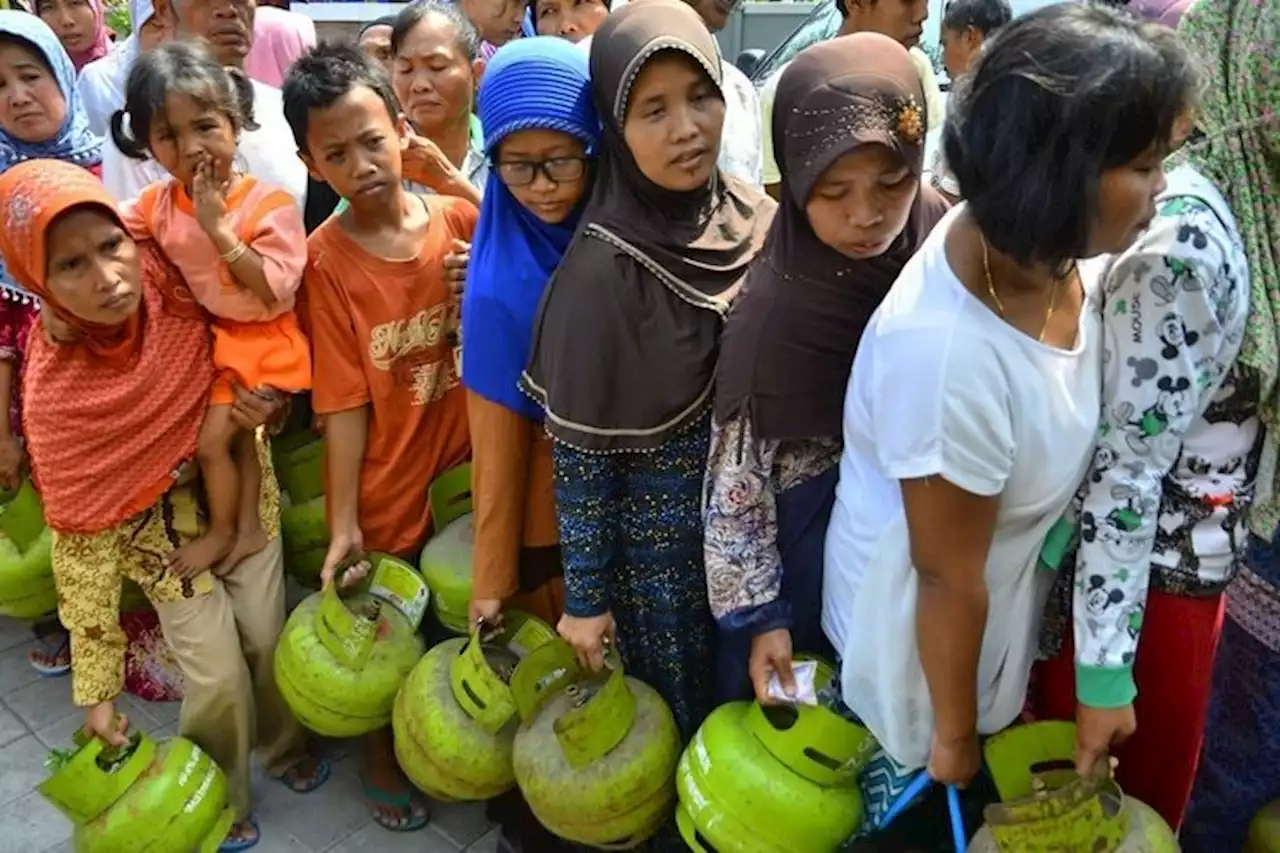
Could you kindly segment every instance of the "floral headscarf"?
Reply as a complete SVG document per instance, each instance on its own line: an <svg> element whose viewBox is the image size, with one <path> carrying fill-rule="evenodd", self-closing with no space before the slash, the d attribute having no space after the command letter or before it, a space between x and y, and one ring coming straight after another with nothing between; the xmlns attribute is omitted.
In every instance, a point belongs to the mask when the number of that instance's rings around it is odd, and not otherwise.
<svg viewBox="0 0 1280 853"><path fill-rule="evenodd" d="M1260 375L1262 392L1260 414L1267 428L1257 494L1249 523L1254 532L1270 540L1280 522L1280 493L1276 480L1277 451L1280 447L1280 192L1280 68L1274 56L1280 41L1280 4L1272 0L1199 0L1182 16L1179 32L1208 75L1207 93L1197 125L1204 138L1187 151L1187 160L1213 181L1227 199L1243 236L1250 268L1251 309L1239 358L1240 363Z"/></svg>

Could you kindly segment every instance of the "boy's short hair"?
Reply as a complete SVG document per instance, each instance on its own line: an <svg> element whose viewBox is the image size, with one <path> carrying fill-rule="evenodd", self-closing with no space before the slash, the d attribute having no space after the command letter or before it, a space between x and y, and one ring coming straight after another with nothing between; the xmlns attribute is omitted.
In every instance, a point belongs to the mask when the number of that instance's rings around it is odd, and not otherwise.
<svg viewBox="0 0 1280 853"><path fill-rule="evenodd" d="M455 27L458 49L469 62L474 62L480 55L481 38L478 30L465 13L457 4L448 0L415 0L397 14L393 23L390 44L393 56L398 54L410 31L429 15L438 15L449 21Z"/></svg>
<svg viewBox="0 0 1280 853"><path fill-rule="evenodd" d="M986 37L1009 23L1013 17L1012 9L1008 0L952 0L946 6L941 24L944 29L962 32L971 28Z"/></svg>
<svg viewBox="0 0 1280 853"><path fill-rule="evenodd" d="M364 87L374 91L382 99L393 122L398 118L400 110L384 68L353 44L323 42L295 62L287 74L282 87L284 113L300 153L309 153L307 139L310 111L327 108L344 95L357 88Z"/></svg>
<svg viewBox="0 0 1280 853"><path fill-rule="evenodd" d="M944 135L944 154L972 214L991 246L1023 265L1039 262L1062 270L1087 252L1092 224L1097 214L1100 173L1131 162L1153 146L1168 145L1176 119L1199 99L1200 81L1194 61L1172 31L1160 25L1138 20L1123 10L1087 3L1057 3L1010 22L983 50L972 70L957 82Z"/></svg>

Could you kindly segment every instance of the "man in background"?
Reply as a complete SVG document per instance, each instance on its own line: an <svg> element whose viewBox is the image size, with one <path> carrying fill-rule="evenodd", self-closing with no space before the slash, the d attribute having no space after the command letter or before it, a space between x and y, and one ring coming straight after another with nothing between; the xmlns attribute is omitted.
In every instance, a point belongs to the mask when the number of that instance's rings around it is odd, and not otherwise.
<svg viewBox="0 0 1280 853"><path fill-rule="evenodd" d="M836 37L862 32L877 32L892 38L908 48L921 76L926 99L927 126L931 132L942 123L943 114L941 94L928 59L916 46L923 32L923 26L928 16L928 0L833 0L843 20ZM763 181L765 188L775 199L779 197L781 176L774 156L771 133L773 105L778 83L787 66L785 64L767 79L759 94L763 146ZM713 3L717 0L698 0L705 3Z"/></svg>
<svg viewBox="0 0 1280 853"><path fill-rule="evenodd" d="M945 8L941 31L944 65L953 84L968 71L989 38L1012 20L1013 14L1008 0L952 0ZM946 164L944 151L939 146L930 170L932 186L954 203L961 197L958 183Z"/></svg>

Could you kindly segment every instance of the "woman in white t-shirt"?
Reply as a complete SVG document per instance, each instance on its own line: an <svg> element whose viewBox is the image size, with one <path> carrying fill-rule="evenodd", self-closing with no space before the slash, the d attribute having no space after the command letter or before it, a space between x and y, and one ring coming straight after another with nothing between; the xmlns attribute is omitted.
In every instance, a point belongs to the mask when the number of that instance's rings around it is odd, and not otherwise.
<svg viewBox="0 0 1280 853"><path fill-rule="evenodd" d="M840 481L826 541L823 628L841 657L842 705L870 729L882 747L863 781L869 819L875 820L922 766L939 782L966 785L981 769L978 737L1011 725L1021 712L1035 652L1039 617L1054 573L1036 566L1042 548L1080 481L1092 453L1099 418L1101 353L1096 288L1104 257L1129 247L1155 213L1154 198L1165 187L1161 164L1176 116L1194 98L1196 83L1187 63L1177 66L1152 44L1152 27L1112 8L1062 3L1010 23L962 83L945 136L946 154L968 202L948 213L904 270L864 333L846 393Z"/></svg>

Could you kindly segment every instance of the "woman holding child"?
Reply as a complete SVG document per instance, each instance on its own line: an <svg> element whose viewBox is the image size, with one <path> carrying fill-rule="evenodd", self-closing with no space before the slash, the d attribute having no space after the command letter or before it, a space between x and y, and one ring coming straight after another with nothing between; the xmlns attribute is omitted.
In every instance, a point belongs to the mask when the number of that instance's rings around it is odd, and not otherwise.
<svg viewBox="0 0 1280 853"><path fill-rule="evenodd" d="M267 771L301 794L317 788L328 777L328 765L307 757L303 732L284 707L275 688L272 658L284 617L284 587L278 525L278 494L273 476L262 477L260 518L271 539L267 547L226 571L181 577L166 565L166 557L203 531L191 463L214 380L207 319L178 275L153 244L135 242L124 229L112 198L99 180L73 165L37 159L12 168L0 178L0 203L4 219L0 247L15 279L77 333L75 343L55 345L36 334L31 340L25 385L27 438L49 525L54 531L53 560L60 615L72 636L73 700L86 710L86 730L112 743L122 743L128 720L117 716L115 701L122 689L124 638L117 621L122 581L127 578L139 584L157 610L165 637L185 676L185 695L178 730L207 750L228 774L230 802L239 817L222 850L242 850L258 841L258 829L250 814L250 751L259 745ZM272 408L242 393L234 406L238 423L252 429ZM270 457L259 449L267 473Z"/></svg>

